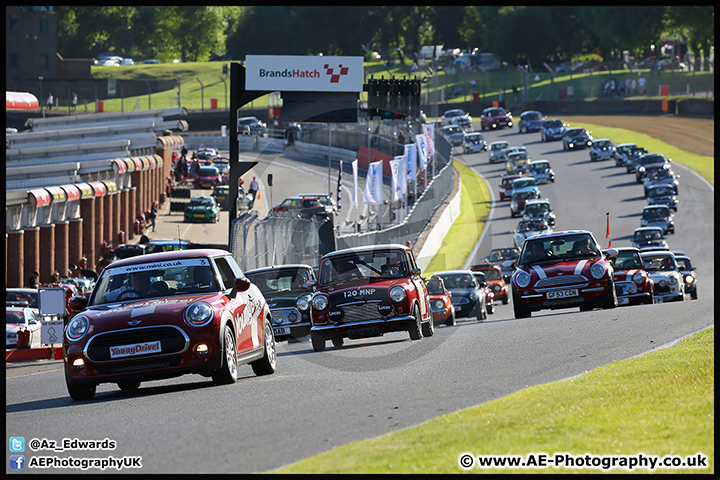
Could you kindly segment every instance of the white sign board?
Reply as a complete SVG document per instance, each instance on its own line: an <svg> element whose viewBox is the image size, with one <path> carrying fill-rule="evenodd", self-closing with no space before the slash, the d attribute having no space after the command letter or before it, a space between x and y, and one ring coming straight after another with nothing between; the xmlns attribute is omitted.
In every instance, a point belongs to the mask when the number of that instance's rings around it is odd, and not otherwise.
<svg viewBox="0 0 720 480"><path fill-rule="evenodd" d="M39 307L41 315L52 315L61 316L65 314L66 306L65 293L64 289L59 287L55 288L41 288L39 291Z"/></svg>
<svg viewBox="0 0 720 480"><path fill-rule="evenodd" d="M245 64L246 90L251 91L296 91L319 92L363 92L363 57L319 56L247 55Z"/></svg>
<svg viewBox="0 0 720 480"><path fill-rule="evenodd" d="M64 330L64 324L63 320L53 320L51 321L43 321L41 327L41 343L45 345L61 344Z"/></svg>

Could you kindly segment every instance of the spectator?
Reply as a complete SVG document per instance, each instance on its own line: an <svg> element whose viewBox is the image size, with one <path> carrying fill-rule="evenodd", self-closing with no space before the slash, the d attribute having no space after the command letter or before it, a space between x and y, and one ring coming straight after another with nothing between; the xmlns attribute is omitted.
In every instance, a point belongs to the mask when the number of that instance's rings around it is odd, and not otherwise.
<svg viewBox="0 0 720 480"><path fill-rule="evenodd" d="M47 106L48 110L51 110L54 102L54 98L51 92L50 91L47 100Z"/></svg>
<svg viewBox="0 0 720 480"><path fill-rule="evenodd" d="M253 177L253 179L250 184L249 191L250 192L248 192L251 197L249 201L248 208L252 208L254 206L254 202L256 198L259 189L259 185L256 179L256 177Z"/></svg>
<svg viewBox="0 0 720 480"><path fill-rule="evenodd" d="M27 281L27 287L30 288L37 289L39 286L39 272L35 271L34 271Z"/></svg>
<svg viewBox="0 0 720 480"><path fill-rule="evenodd" d="M73 112L77 111L76 110L78 100L77 93L75 92L73 92L72 101L71 111Z"/></svg>
<svg viewBox="0 0 720 480"><path fill-rule="evenodd" d="M178 90L176 95L177 107L180 107L181 105L181 100L180 90Z"/></svg>
<svg viewBox="0 0 720 480"><path fill-rule="evenodd" d="M149 226L152 226L152 231L155 232L157 214L158 210L157 205L157 201L152 204L149 214Z"/></svg>
<svg viewBox="0 0 720 480"><path fill-rule="evenodd" d="M638 94L641 95L645 95L646 91L645 87L646 83L646 79L644 78L640 72L639 71L638 86Z"/></svg>
<svg viewBox="0 0 720 480"><path fill-rule="evenodd" d="M512 85L511 88L514 95L514 101L518 101L518 95L519 93L517 87L514 85Z"/></svg>
<svg viewBox="0 0 720 480"><path fill-rule="evenodd" d="M635 79L633 77L630 82L630 90L629 95L634 96L636 93L637 87L637 83Z"/></svg>
<svg viewBox="0 0 720 480"><path fill-rule="evenodd" d="M57 270L53 272L50 283L59 283L60 281L60 275L58 271Z"/></svg>

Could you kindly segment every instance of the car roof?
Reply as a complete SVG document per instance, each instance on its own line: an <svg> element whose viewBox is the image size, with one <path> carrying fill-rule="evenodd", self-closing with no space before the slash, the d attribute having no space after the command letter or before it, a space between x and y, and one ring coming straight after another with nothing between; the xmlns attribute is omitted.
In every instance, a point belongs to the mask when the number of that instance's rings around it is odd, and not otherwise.
<svg viewBox="0 0 720 480"><path fill-rule="evenodd" d="M526 201L526 205L536 203L546 204L544 203L550 204L549 199L530 199Z"/></svg>
<svg viewBox="0 0 720 480"><path fill-rule="evenodd" d="M642 231L648 231L663 230L663 228L662 227L652 226L649 226L645 227L640 227L635 229L635 232Z"/></svg>
<svg viewBox="0 0 720 480"><path fill-rule="evenodd" d="M353 253L364 253L372 251L394 250L399 249L406 251L410 251L411 249L405 245L397 244L381 244L377 245L372 245L355 247L351 247L327 253L321 258L329 258L342 255Z"/></svg>
<svg viewBox="0 0 720 480"><path fill-rule="evenodd" d="M433 273L433 276L436 276L450 274L472 274L472 271L468 269L466 270L460 269L457 269L453 270L449 270L437 272Z"/></svg>
<svg viewBox="0 0 720 480"><path fill-rule="evenodd" d="M503 144L508 145L510 144L506 141L495 141L490 143L491 147L492 145Z"/></svg>
<svg viewBox="0 0 720 480"><path fill-rule="evenodd" d="M674 253L672 251L668 250L657 249L653 250L647 249L649 250L641 250L641 254L642 256L651 255L668 255L674 257L675 257Z"/></svg>
<svg viewBox="0 0 720 480"><path fill-rule="evenodd" d="M212 196L202 195L197 195L199 196L194 196L190 199L193 200L213 200Z"/></svg>
<svg viewBox="0 0 720 480"><path fill-rule="evenodd" d="M591 232L587 230L565 230L563 231L558 231L544 234L540 234L533 237L534 239L545 238L555 237L568 235L581 234L591 234Z"/></svg>
<svg viewBox="0 0 720 480"><path fill-rule="evenodd" d="M302 269L315 270L312 266L305 264L284 264L282 265L276 265L258 268L248 270L244 272L246 275L252 273L259 273L263 272L276 271L288 269Z"/></svg>
<svg viewBox="0 0 720 480"><path fill-rule="evenodd" d="M230 255L230 252L224 250L207 248L209 249L191 249L171 251L153 253L124 259L118 260L109 265L106 269L123 266L138 265L149 263L166 261L171 260L179 260L200 257L212 257L222 255Z"/></svg>

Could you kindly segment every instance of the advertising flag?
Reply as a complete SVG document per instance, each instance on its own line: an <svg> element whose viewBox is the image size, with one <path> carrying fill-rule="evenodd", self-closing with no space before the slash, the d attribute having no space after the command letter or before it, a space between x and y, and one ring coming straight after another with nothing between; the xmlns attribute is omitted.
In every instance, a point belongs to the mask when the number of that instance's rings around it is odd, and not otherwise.
<svg viewBox="0 0 720 480"><path fill-rule="evenodd" d="M405 150L404 154L407 164L406 173L407 171L406 178L413 180L417 177L417 153L418 149L416 144L407 144L403 146Z"/></svg>
<svg viewBox="0 0 720 480"><path fill-rule="evenodd" d="M342 177L343 163L344 162L340 161L339 176L338 175L337 197L337 203L338 209L341 209L342 205Z"/></svg>
<svg viewBox="0 0 720 480"><path fill-rule="evenodd" d="M423 124L422 127L427 140L428 148L427 158L431 157L435 154L434 137L434 124Z"/></svg>
<svg viewBox="0 0 720 480"><path fill-rule="evenodd" d="M353 190L352 201L353 205L357 207L358 203L358 160L356 159L352 162L353 178Z"/></svg>
<svg viewBox="0 0 720 480"><path fill-rule="evenodd" d="M398 201L404 198L407 191L407 183L405 165L405 156L395 156L393 160L389 161L392 175L391 182L393 195L392 197L393 201Z"/></svg>
<svg viewBox="0 0 720 480"><path fill-rule="evenodd" d="M416 137L416 141L418 153L418 157L420 162L420 166L421 170L425 170L427 165L428 155L428 146L427 139L426 135L422 134L418 134Z"/></svg>
<svg viewBox="0 0 720 480"><path fill-rule="evenodd" d="M382 178L383 172L382 165L383 161L379 161L370 163L367 174L364 192L362 198L364 203L369 204L382 204Z"/></svg>

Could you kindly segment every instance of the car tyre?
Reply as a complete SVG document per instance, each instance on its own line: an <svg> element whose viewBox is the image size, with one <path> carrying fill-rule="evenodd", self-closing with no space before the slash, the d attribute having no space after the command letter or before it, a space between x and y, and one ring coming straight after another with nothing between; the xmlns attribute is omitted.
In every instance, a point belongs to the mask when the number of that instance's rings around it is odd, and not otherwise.
<svg viewBox="0 0 720 480"><path fill-rule="evenodd" d="M411 340L420 340L423 335L421 325L421 318L419 310L416 304L413 309L413 320L411 320L408 328L408 332Z"/></svg>
<svg viewBox="0 0 720 480"><path fill-rule="evenodd" d="M237 373L238 369L237 360L237 352L234 333L230 326L226 324L223 330L222 341L220 352L222 356L222 363L219 369L212 373L212 378L216 385L224 385L234 383L237 379Z"/></svg>
<svg viewBox="0 0 720 480"><path fill-rule="evenodd" d="M339 348L343 346L344 344L344 338L340 336L337 336L332 338L332 343L335 348Z"/></svg>
<svg viewBox="0 0 720 480"><path fill-rule="evenodd" d="M88 400L92 399L95 395L96 391L96 385L83 385L75 383L70 379L66 369L65 373L67 389L71 398L76 401Z"/></svg>
<svg viewBox="0 0 720 480"><path fill-rule="evenodd" d="M696 300L698 299L697 289L696 289L690 293L691 299Z"/></svg>
<svg viewBox="0 0 720 480"><path fill-rule="evenodd" d="M609 281L607 287L608 291L606 295L605 301L602 308L605 309L610 309L617 308L618 304L615 286L614 287L614 282Z"/></svg>
<svg viewBox="0 0 720 480"><path fill-rule="evenodd" d="M311 343L314 350L319 352L325 350L326 346L326 340L322 334L315 332L311 332Z"/></svg>
<svg viewBox="0 0 720 480"><path fill-rule="evenodd" d="M429 337L433 336L434 332L434 321L431 316L429 321L421 324L423 337Z"/></svg>
<svg viewBox="0 0 720 480"><path fill-rule="evenodd" d="M504 294L502 298L502 303L503 305L507 305L509 301L507 294Z"/></svg>
<svg viewBox="0 0 720 480"><path fill-rule="evenodd" d="M268 320L267 322L264 322L263 333L264 354L262 358L250 364L254 373L258 376L272 374L276 371L277 365L277 358L276 345L273 331Z"/></svg>
<svg viewBox="0 0 720 480"><path fill-rule="evenodd" d="M516 319L527 318L531 317L531 311L527 309L523 308L519 301L516 293L514 289L512 294L513 298L513 303L514 315Z"/></svg>

